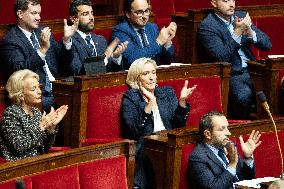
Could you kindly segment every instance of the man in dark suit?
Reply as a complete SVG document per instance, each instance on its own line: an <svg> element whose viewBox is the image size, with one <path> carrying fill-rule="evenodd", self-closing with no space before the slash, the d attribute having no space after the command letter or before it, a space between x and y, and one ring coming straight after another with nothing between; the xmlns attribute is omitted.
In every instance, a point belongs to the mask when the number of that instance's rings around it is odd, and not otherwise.
<svg viewBox="0 0 284 189"><path fill-rule="evenodd" d="M112 38L118 38L121 42L127 41L129 42L128 47L123 54L123 68L128 69L132 63L134 61L139 58L146 57L154 59L158 64L170 64L174 53L174 49L172 45L172 39L175 37L177 26L174 22L170 23L170 24L167 28L163 27L160 32L159 32L156 24L148 22L151 11L150 7L147 0L124 0L124 4L125 20L119 24L113 29L112 34Z"/></svg>
<svg viewBox="0 0 284 189"><path fill-rule="evenodd" d="M72 38L72 57L70 62L65 61L65 63L67 70L66 74L70 76L77 75L85 75L86 73L84 65L84 59L87 57L97 56L99 61L103 61L107 67L107 71L117 71L121 70L121 55L127 47L128 42L127 41L123 43L119 44L119 40L115 39L108 47L107 42L105 38L92 32L94 29L94 18L93 14L92 3L88 0L73 0L70 5L69 11L71 18L72 22L79 22L78 29Z"/></svg>
<svg viewBox="0 0 284 189"><path fill-rule="evenodd" d="M18 70L23 69L29 69L35 72L39 75L39 82L43 84L42 101L43 110L49 110L54 103L54 99L52 93L51 81L54 81L59 75L58 65L60 57L68 58L70 56L70 52L68 49L68 44L70 47L71 37L76 30L76 26L67 26L66 19L64 22L64 35L62 44L58 46L51 33L51 29L48 27L43 27L39 26L41 17L40 18L41 9L40 0L15 0L14 10L17 17L17 25L13 26L5 36L1 45L1 55L3 63L9 75Z"/></svg>
<svg viewBox="0 0 284 189"><path fill-rule="evenodd" d="M250 119L250 114L256 112L255 103L255 92L247 68L247 62L251 60L256 60L250 48L252 45L261 50L268 50L272 48L270 40L268 36L254 26L248 13L239 11L235 11L235 0L230 0L226 1L222 0L210 0L214 8L214 12L209 14L202 22L198 31L198 42L200 47L199 55L202 62L229 62L232 66L232 72L230 82L229 109L228 110L230 118L239 119Z"/></svg>
<svg viewBox="0 0 284 189"><path fill-rule="evenodd" d="M239 137L242 151L245 159L241 159L238 155L236 147L229 139L231 134L228 128L228 122L225 116L218 112L209 112L202 117L199 126L199 130L200 142L191 154L189 158L188 183L191 189L232 189L234 182L245 179L253 179L255 176L255 171L253 157L254 150L261 144L259 132L253 130L248 139L245 143L242 136Z"/></svg>

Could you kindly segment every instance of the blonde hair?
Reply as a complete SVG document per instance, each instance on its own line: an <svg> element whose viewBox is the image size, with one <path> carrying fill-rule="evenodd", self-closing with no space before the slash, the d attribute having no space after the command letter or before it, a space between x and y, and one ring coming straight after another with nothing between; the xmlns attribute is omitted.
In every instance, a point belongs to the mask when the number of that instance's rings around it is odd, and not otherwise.
<svg viewBox="0 0 284 189"><path fill-rule="evenodd" d="M157 66L156 63L153 59L149 58L147 58L143 57L145 58L140 58L134 61L131 65L128 71L126 82L132 89L139 89L138 80L139 77L143 72L144 65L150 63L155 67L156 70Z"/></svg>
<svg viewBox="0 0 284 189"><path fill-rule="evenodd" d="M23 95L24 85L25 80L29 78L37 78L35 79L39 80L39 75L34 72L30 70L26 69L22 70L20 70L13 73L9 78L6 85L6 90L7 90L9 94L9 98L11 99L12 103L19 104L21 103L20 97L24 96Z"/></svg>

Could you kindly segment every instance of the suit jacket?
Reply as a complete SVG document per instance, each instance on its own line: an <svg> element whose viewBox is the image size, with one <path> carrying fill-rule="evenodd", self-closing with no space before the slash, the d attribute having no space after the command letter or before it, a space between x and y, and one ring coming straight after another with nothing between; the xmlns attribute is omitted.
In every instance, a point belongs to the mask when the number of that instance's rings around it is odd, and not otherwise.
<svg viewBox="0 0 284 189"><path fill-rule="evenodd" d="M122 42L129 41L128 48L124 51L123 56L123 67L124 69L128 69L132 63L134 61L142 57L148 57L153 59L157 61L157 64L163 63L164 64L169 64L171 61L174 54L174 49L172 45L169 49L165 49L164 46L160 46L156 41L157 38L159 34L158 28L156 24L148 22L145 26L145 33L147 37L149 44L148 46L143 48L143 47L140 41L139 37L133 27L128 21L125 20L113 28L112 34L112 38L113 40L116 36Z"/></svg>
<svg viewBox="0 0 284 189"><path fill-rule="evenodd" d="M29 69L35 72L39 75L39 81L41 84L45 84L46 76L43 66L46 64L40 57L34 49L32 45L24 34L19 28L18 26L13 26L5 36L1 44L0 51L2 65L7 71L9 76L14 72L18 70L25 69ZM63 45L58 45L51 35L50 42L50 47L46 54L46 61L50 70L52 74L55 78L59 76L59 70L58 66L60 59L60 54L62 49L66 49L61 46ZM43 27L40 27L34 31L38 39L40 39L40 34ZM68 58L68 52L65 52L65 53Z"/></svg>
<svg viewBox="0 0 284 189"><path fill-rule="evenodd" d="M201 62L214 62L218 61L224 62L228 62L232 64L232 71L240 71L242 67L242 63L238 51L241 48L247 57L247 58L251 60L256 60L250 48L252 45L261 50L268 50L272 48L272 45L268 36L252 24L252 28L256 33L257 38L257 42L254 44L252 39L245 36L242 36L241 44L237 43L232 37L225 23L214 13L210 13L202 22L198 31L198 38L200 50L199 55ZM246 16L246 12L240 11L236 11L234 16L238 16L239 18L243 18Z"/></svg>
<svg viewBox="0 0 284 189"><path fill-rule="evenodd" d="M39 124L41 120L42 116L40 112L37 108L32 108L33 116L28 116L20 106L14 104L8 107L5 111L3 115L3 123L1 123L0 131L0 147L2 155L4 156L6 160L16 160L25 158L39 155L47 152L48 150L54 142L57 131L57 128L54 133L50 134L47 132L40 130Z"/></svg>
<svg viewBox="0 0 284 189"><path fill-rule="evenodd" d="M72 44L70 61L64 61L64 66L66 71L64 75L67 76L81 75L85 75L86 74L84 66L84 58L94 56L91 51L87 45L85 41L86 40L82 38L78 32L76 32L72 38ZM94 41L95 46L97 53L98 57L99 56L103 55L107 47L107 42L105 38L103 36L94 34L95 33L91 33L92 40ZM116 68L119 67L114 64L110 58L108 61L107 70L109 71L113 71L112 68Z"/></svg>
<svg viewBox="0 0 284 189"><path fill-rule="evenodd" d="M122 121L122 135L126 138L132 139L138 141L137 146L137 156L140 157L142 156L143 146L143 137L149 135L154 132L154 126L153 115L145 113L144 109L146 104L144 99L139 90L135 89L129 89L123 96L121 109ZM178 101L176 95L171 87L166 86L162 88L156 86L155 93L156 97L160 115L163 123L166 129L172 129L185 126L186 122L190 110L190 106L188 103L186 108L183 108L178 105Z"/></svg>
<svg viewBox="0 0 284 189"><path fill-rule="evenodd" d="M255 176L255 171L254 167L250 168L244 161L239 158L236 171L238 178L234 177L230 172L225 169L223 165L220 161L208 146L204 143L199 143L191 154L189 158L188 181L189 185L191 189L233 189L233 182L240 180L249 179L253 179Z"/></svg>

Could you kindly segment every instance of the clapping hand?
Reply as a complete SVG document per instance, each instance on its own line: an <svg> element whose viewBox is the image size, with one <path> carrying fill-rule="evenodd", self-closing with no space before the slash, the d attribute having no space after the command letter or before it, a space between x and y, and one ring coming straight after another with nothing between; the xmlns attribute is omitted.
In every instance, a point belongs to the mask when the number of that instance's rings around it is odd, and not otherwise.
<svg viewBox="0 0 284 189"><path fill-rule="evenodd" d="M182 107L186 107L186 100L193 92L197 86L197 85L192 86L194 87L188 88L188 80L185 80L184 85L181 91L180 96L179 105Z"/></svg>
<svg viewBox="0 0 284 189"><path fill-rule="evenodd" d="M52 107L50 113L46 114L46 112L43 113L42 118L40 124L40 128L42 131L46 130L51 133L54 132L56 126L62 119L65 115L68 109L68 106L66 105L64 105L62 106L56 110Z"/></svg>
<svg viewBox="0 0 284 189"><path fill-rule="evenodd" d="M259 141L261 134L257 131L253 130L250 135L248 140L246 141L248 142L244 142L243 137L241 136L239 137L242 151L243 151L245 159L246 158L250 158L252 155L254 151L261 143L261 141Z"/></svg>
<svg viewBox="0 0 284 189"><path fill-rule="evenodd" d="M145 109L144 109L146 113L151 113L152 109L153 106L157 106L156 99L155 95L149 91L144 87L143 87L141 83L139 83L139 89L141 92L143 96L143 97L147 104L146 103Z"/></svg>

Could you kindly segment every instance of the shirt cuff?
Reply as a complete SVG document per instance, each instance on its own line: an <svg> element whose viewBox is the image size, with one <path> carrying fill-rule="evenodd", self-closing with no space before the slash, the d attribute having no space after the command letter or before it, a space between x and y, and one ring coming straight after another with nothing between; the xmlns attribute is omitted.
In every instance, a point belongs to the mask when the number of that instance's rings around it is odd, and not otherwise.
<svg viewBox="0 0 284 189"><path fill-rule="evenodd" d="M112 58L114 63L118 64L116 65L121 65L122 57L122 55L121 55L117 58Z"/></svg>
<svg viewBox="0 0 284 189"><path fill-rule="evenodd" d="M108 64L108 58L105 56L104 60L105 66Z"/></svg>
<svg viewBox="0 0 284 189"><path fill-rule="evenodd" d="M164 46L167 51L172 45L172 41L171 40L170 44L165 44Z"/></svg>
<svg viewBox="0 0 284 189"><path fill-rule="evenodd" d="M238 44L241 44L242 35L238 36L236 36L233 32L232 37Z"/></svg>
<svg viewBox="0 0 284 189"><path fill-rule="evenodd" d="M228 166L226 169L228 171L234 176L236 175L236 169Z"/></svg>
<svg viewBox="0 0 284 189"><path fill-rule="evenodd" d="M249 158L244 159L244 161L248 167L249 166L251 168L253 168L254 162L253 155Z"/></svg>
<svg viewBox="0 0 284 189"><path fill-rule="evenodd" d="M40 52L39 48L37 51L37 53L44 62L45 60L46 55Z"/></svg>
<svg viewBox="0 0 284 189"><path fill-rule="evenodd" d="M258 42L257 41L257 38L256 33L254 30L252 33L253 34L252 38L254 43Z"/></svg>

